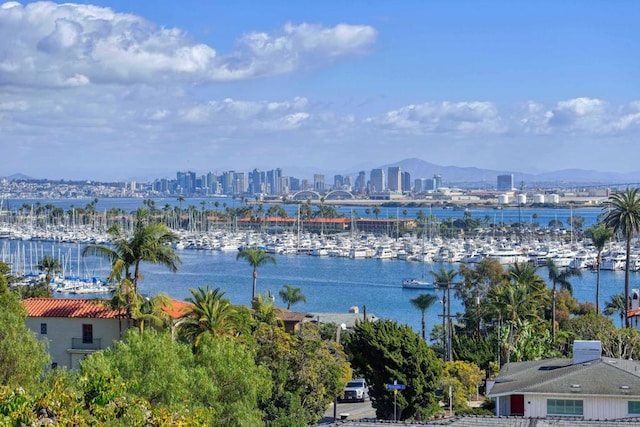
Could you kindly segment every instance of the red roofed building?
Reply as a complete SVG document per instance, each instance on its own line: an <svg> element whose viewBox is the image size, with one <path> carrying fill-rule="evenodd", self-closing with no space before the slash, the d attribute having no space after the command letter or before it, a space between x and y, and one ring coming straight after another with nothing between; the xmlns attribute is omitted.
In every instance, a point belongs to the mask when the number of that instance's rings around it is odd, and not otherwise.
<svg viewBox="0 0 640 427"><path fill-rule="evenodd" d="M37 298L32 298L22 301L27 313L26 326L31 330L41 339L47 341L53 367L78 368L80 362L86 355L109 347L113 342L121 339L125 331L133 326L133 320L129 319L125 310L116 310L111 308L108 300ZM181 301L172 299L168 305L164 307L164 311L174 320L180 318L191 304Z"/></svg>
<svg viewBox="0 0 640 427"><path fill-rule="evenodd" d="M86 355L108 347L112 342L120 339L123 331L130 327L132 323L123 310L115 310L109 307L108 302L103 300L40 298L30 298L23 301L27 313L26 326L34 332L39 338L48 342L48 349L51 356L53 367L66 367L70 369L77 369L79 363Z"/></svg>

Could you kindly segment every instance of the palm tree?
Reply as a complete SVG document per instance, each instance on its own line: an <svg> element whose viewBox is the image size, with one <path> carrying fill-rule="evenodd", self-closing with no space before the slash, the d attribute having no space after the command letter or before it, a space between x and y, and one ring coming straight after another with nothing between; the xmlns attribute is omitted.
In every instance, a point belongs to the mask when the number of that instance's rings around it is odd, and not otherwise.
<svg viewBox="0 0 640 427"><path fill-rule="evenodd" d="M410 300L410 301L413 306L421 311L421 319L422 335L423 341L425 338L425 331L426 327L425 322L425 314L426 310L432 306L438 299L436 295L430 294L421 294L414 298Z"/></svg>
<svg viewBox="0 0 640 427"><path fill-rule="evenodd" d="M48 255L44 255L40 260L36 267L40 272L45 272L45 282L48 287L51 282L54 274L61 272L61 265L56 259Z"/></svg>
<svg viewBox="0 0 640 427"><path fill-rule="evenodd" d="M221 336L234 336L243 330L238 311L230 302L227 298L224 298L224 292L217 288L212 290L207 286L206 288L190 289L192 296L185 300L193 305L188 310L180 319L177 324L179 335L184 339L197 347L204 336L209 335L214 337Z"/></svg>
<svg viewBox="0 0 640 427"><path fill-rule="evenodd" d="M137 219L133 234L129 237L122 228L117 224L112 225L107 232L111 239L112 246L97 245L93 244L85 247L83 251L83 256L92 255L99 256L107 259L111 262L112 268L109 278L110 282L114 280L121 283L125 280L130 281L131 290L136 294L138 282L141 277L139 264L143 261L163 265L175 274L181 261L171 244L179 239L178 235L169 230L163 223L146 223L146 210L140 208L137 212ZM133 276L130 272L133 267Z"/></svg>
<svg viewBox="0 0 640 427"><path fill-rule="evenodd" d="M298 304L296 303L302 302L306 303L306 296L303 294L301 289L287 284L285 284L283 289L279 291L279 295L283 303L287 305L287 310L290 310L291 305Z"/></svg>
<svg viewBox="0 0 640 427"><path fill-rule="evenodd" d="M169 296L165 293L161 293L149 298L142 298L139 303L134 308L132 316L137 323L141 335L144 333L145 325L148 324L158 330L161 330L169 326L171 322L171 317L165 309L172 306Z"/></svg>
<svg viewBox="0 0 640 427"><path fill-rule="evenodd" d="M619 314L621 324L621 328L624 326L623 322L627 311L628 305L624 303L624 294L615 294L610 296L610 300L605 303L604 314L610 316L614 314Z"/></svg>
<svg viewBox="0 0 640 427"><path fill-rule="evenodd" d="M452 345L453 335L451 317L451 302L450 291L453 280L458 274L455 270L448 270L443 267L438 271L431 271L435 283L443 292L443 296L442 300L443 304L442 324L443 336L443 346L447 352L446 361L452 361Z"/></svg>
<svg viewBox="0 0 640 427"><path fill-rule="evenodd" d="M252 303L253 315L257 322L273 326L283 326L283 322L280 316L282 310L273 304L273 299L268 292L265 296L258 294Z"/></svg>
<svg viewBox="0 0 640 427"><path fill-rule="evenodd" d="M556 328L556 290L558 285L561 289L565 289L572 293L572 286L569 280L572 277L581 277L582 275L580 270L576 268L567 268L560 270L552 259L547 260L548 275L549 279L552 283L552 337L555 342Z"/></svg>
<svg viewBox="0 0 640 427"><path fill-rule="evenodd" d="M257 290L257 268L266 264L267 263L271 263L275 264L276 260L274 256L266 253L264 250L259 249L255 247L251 247L249 248L245 248L238 252L236 259L245 259L250 265L253 269L253 280L252 301L256 300Z"/></svg>
<svg viewBox="0 0 640 427"><path fill-rule="evenodd" d="M631 244L634 233L640 232L640 198L638 194L638 189L631 189L627 188L625 192L617 192L611 195L605 204L606 214L602 222L607 226L613 228L615 233L619 233L625 238L626 242L625 277L624 302L629 301L630 281L630 266ZM626 328L630 326L628 316L625 309L624 319Z"/></svg>
<svg viewBox="0 0 640 427"><path fill-rule="evenodd" d="M603 224L597 224L599 225L589 228L586 232L587 236L590 237L597 251L596 264L596 295L595 297L596 313L599 313L600 305L599 296L600 298L600 273L602 253L607 242L613 238L614 234L612 229Z"/></svg>

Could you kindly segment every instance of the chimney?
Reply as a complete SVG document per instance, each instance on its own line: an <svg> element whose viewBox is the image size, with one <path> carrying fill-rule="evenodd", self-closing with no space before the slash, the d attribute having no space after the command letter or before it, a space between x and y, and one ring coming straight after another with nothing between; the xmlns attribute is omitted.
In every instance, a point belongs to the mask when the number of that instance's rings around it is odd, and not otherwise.
<svg viewBox="0 0 640 427"><path fill-rule="evenodd" d="M596 340L575 340L573 346L573 359L572 364L574 365L597 360L600 360L602 352L602 346L600 341Z"/></svg>
<svg viewBox="0 0 640 427"><path fill-rule="evenodd" d="M631 304L631 310L636 310L639 308L640 294L640 290L638 289L632 289Z"/></svg>

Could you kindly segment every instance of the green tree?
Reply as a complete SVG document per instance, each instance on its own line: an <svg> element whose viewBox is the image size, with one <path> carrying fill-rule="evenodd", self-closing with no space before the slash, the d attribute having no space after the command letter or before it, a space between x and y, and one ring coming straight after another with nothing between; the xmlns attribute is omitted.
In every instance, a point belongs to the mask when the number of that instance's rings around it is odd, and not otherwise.
<svg viewBox="0 0 640 427"><path fill-rule="evenodd" d="M257 345L257 363L269 369L273 382L273 392L270 399L265 399L261 404L265 423L270 426L293 427L315 425L329 405L345 386L352 373L341 346L333 340L322 340L316 325L305 323L299 333L294 335L285 332L283 328L266 324L260 324L254 335Z"/></svg>
<svg viewBox="0 0 640 427"><path fill-rule="evenodd" d="M25 326L26 312L18 296L9 290L4 276L0 275L0 328L0 386L17 387L22 387L28 390L34 389L40 382L41 376L50 359L43 343L38 341L34 333Z"/></svg>
<svg viewBox="0 0 640 427"><path fill-rule="evenodd" d="M569 280L572 277L581 277L582 275L580 270L576 268L565 268L561 270L558 268L552 259L547 260L548 275L549 279L552 283L552 307L551 311L552 317L552 337L555 342L556 335L556 302L557 296L556 294L558 285L562 289L566 289L571 295L572 291L572 286Z"/></svg>
<svg viewBox="0 0 640 427"><path fill-rule="evenodd" d="M245 329L241 321L238 310L233 306L227 298L224 298L224 293L218 288L212 290L207 286L206 288L190 289L191 296L185 300L192 304L178 322L177 327L179 336L196 347L198 347L204 336L210 336L214 337L225 336L235 336Z"/></svg>
<svg viewBox="0 0 640 427"><path fill-rule="evenodd" d="M45 282L48 286L53 279L53 275L61 272L61 266L59 262L53 257L48 255L44 255L40 260L36 266L37 270L45 273Z"/></svg>
<svg viewBox="0 0 640 427"><path fill-rule="evenodd" d="M625 318L629 305L627 302L625 305L625 298L624 294L615 294L610 296L610 299L605 303L604 314L608 316L618 314L620 318L621 327L623 327Z"/></svg>
<svg viewBox="0 0 640 427"><path fill-rule="evenodd" d="M287 310L289 310L291 306L300 302L306 303L306 296L302 292L300 288L285 284L283 289L279 290L279 295L283 303L287 305Z"/></svg>
<svg viewBox="0 0 640 427"><path fill-rule="evenodd" d="M634 233L640 232L640 198L638 194L638 189L631 189L627 188L625 192L618 192L611 194L605 204L604 209L606 213L603 219L603 223L607 226L613 228L614 232L622 235L626 242L625 276L624 291L624 301L628 301L630 294L630 267L631 243ZM630 327L629 321L626 310L624 312L624 322L626 327Z"/></svg>
<svg viewBox="0 0 640 427"><path fill-rule="evenodd" d="M267 264L268 263L276 264L276 260L274 256L266 253L264 250L253 247L245 248L237 253L236 260L244 259L252 267L253 271L252 275L253 279L252 300L255 300L257 293L257 268Z"/></svg>
<svg viewBox="0 0 640 427"><path fill-rule="evenodd" d="M463 278L462 282L456 287L455 295L457 299L461 300L465 310L463 314L464 318L466 333L474 331L477 336L481 335L483 315L486 311L484 307L489 289L504 283L507 279L503 266L496 260L488 257L483 259L471 269L468 265L461 264L459 268L459 273ZM492 319L483 319L491 321Z"/></svg>
<svg viewBox="0 0 640 427"><path fill-rule="evenodd" d="M482 384L483 377L483 373L476 364L462 361L445 362L443 374L443 385L447 386L452 384L453 403L453 408L457 410L469 407L467 403L477 392L477 387ZM445 400L445 405L448 406L448 393L443 393ZM449 387L443 387L444 390Z"/></svg>
<svg viewBox="0 0 640 427"><path fill-rule="evenodd" d="M586 230L587 236L591 239L593 244L597 251L596 264L596 288L595 303L596 313L600 313L600 285L602 253L607 243L613 238L614 234L613 230L601 223Z"/></svg>
<svg viewBox="0 0 640 427"><path fill-rule="evenodd" d="M111 262L112 268L109 279L121 283L125 278L129 280L135 294L138 290L138 282L141 278L140 269L140 262L147 262L164 266L175 273L181 261L171 244L180 238L163 224L146 222L146 210L139 209L136 223L132 236L128 236L126 232L117 224L112 225L107 232L109 234L112 246L97 245L93 244L85 247L82 256L93 255L105 258ZM133 267L133 276L130 272Z"/></svg>
<svg viewBox="0 0 640 427"><path fill-rule="evenodd" d="M375 322L361 322L356 325L346 344L354 370L360 373L371 385L370 393L375 403L377 417L381 419L394 419L394 393L386 389L385 384L391 384L396 380L407 388L397 395L397 402L399 413L397 418L401 420L412 419L426 419L439 409L434 394L439 385L443 367L442 363L422 338L407 325L400 325L390 320L382 320Z"/></svg>
<svg viewBox="0 0 640 427"><path fill-rule="evenodd" d="M411 299L410 302L415 308L421 311L421 331L422 339L426 339L425 336L426 327L425 318L425 314L426 310L432 306L438 299L436 295L432 294L421 294L416 297Z"/></svg>

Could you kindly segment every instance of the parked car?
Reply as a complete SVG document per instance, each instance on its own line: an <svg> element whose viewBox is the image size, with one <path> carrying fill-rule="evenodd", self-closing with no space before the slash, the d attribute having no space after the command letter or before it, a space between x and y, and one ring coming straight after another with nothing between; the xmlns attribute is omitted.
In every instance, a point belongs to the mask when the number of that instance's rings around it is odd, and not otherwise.
<svg viewBox="0 0 640 427"><path fill-rule="evenodd" d="M369 387L365 379L353 379L348 382L344 389L340 401L358 401L363 402L369 398Z"/></svg>

